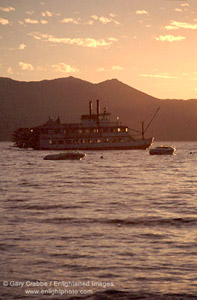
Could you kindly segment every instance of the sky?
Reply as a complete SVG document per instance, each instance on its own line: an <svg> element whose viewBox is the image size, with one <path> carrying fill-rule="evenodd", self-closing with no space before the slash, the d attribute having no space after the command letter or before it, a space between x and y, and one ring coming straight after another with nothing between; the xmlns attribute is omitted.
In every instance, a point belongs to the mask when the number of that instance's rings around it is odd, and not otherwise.
<svg viewBox="0 0 197 300"><path fill-rule="evenodd" d="M96 83L115 78L130 86L157 98L164 99L168 98L175 99L197 99L197 0L40 0L0 0L0 77L7 77L22 81L37 81L72 76L91 82Z"/></svg>

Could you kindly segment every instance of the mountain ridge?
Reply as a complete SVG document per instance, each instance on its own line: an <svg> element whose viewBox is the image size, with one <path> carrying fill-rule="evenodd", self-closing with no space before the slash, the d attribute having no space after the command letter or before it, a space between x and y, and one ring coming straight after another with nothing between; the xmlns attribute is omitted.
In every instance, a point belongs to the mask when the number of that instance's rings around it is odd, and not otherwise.
<svg viewBox="0 0 197 300"><path fill-rule="evenodd" d="M82 114L88 113L88 104L89 100L93 100L93 110L95 111L95 100L100 98L102 107L108 107L113 116L118 115L123 122L130 127L140 130L142 121L148 123L158 107L162 108L146 133L149 136L153 136L158 140L189 140L193 141L197 140L197 134L194 129L197 125L197 117L195 112L197 111L197 103L196 99L183 100L177 99L159 99L138 90L114 78L97 83L93 83L71 76L49 80L33 81L19 81L6 77L0 77L0 140L10 140L13 131L21 127L28 127L40 125L46 121L50 115L53 118L60 116L62 122L77 122Z"/></svg>

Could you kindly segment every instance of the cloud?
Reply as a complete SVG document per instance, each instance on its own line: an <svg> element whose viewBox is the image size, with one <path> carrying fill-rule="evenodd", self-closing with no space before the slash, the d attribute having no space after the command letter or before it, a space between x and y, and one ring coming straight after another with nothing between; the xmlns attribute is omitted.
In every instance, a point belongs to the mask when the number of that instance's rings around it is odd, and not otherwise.
<svg viewBox="0 0 197 300"><path fill-rule="evenodd" d="M6 19L0 18L0 24L4 25L8 25L9 23L10 22Z"/></svg>
<svg viewBox="0 0 197 300"><path fill-rule="evenodd" d="M8 67L7 72L9 74L13 74L14 72L12 68L10 67Z"/></svg>
<svg viewBox="0 0 197 300"><path fill-rule="evenodd" d="M37 24L40 22L38 20L32 19L26 18L28 19L23 20L25 21L25 23L33 24Z"/></svg>
<svg viewBox="0 0 197 300"><path fill-rule="evenodd" d="M68 23L79 24L80 19L78 18L77 20L72 18L65 18L63 19L59 22L64 23Z"/></svg>
<svg viewBox="0 0 197 300"><path fill-rule="evenodd" d="M105 72L103 71L107 72L111 72L111 70L116 71L120 71L124 69L123 67L116 65L115 65L111 67L106 69L103 67L96 68L98 69L95 71L100 72Z"/></svg>
<svg viewBox="0 0 197 300"><path fill-rule="evenodd" d="M53 13L49 11L44 11L46 12L42 12L42 16L44 17L48 16L46 17L52 17L53 15Z"/></svg>
<svg viewBox="0 0 197 300"><path fill-rule="evenodd" d="M34 11L30 10L32 11L26 11L27 16L28 15L30 15L34 14Z"/></svg>
<svg viewBox="0 0 197 300"><path fill-rule="evenodd" d="M89 25L93 25L94 21L92 20L90 20L86 23Z"/></svg>
<svg viewBox="0 0 197 300"><path fill-rule="evenodd" d="M42 34L38 32L34 33L30 33L29 35L33 36L34 39L41 40L44 42L56 43L56 44L60 43L62 44L75 45L84 47L95 48L102 47L107 48L111 46L114 42L118 41L118 39L112 37L105 39L99 39L97 40L93 38L58 38L53 36L49 34Z"/></svg>
<svg viewBox="0 0 197 300"><path fill-rule="evenodd" d="M101 16L101 17L94 15L93 15L90 17L96 21L100 21L102 24L115 23L117 25L121 24L120 23L112 17L112 18L105 17ZM109 15L112 16L112 14ZM90 26L92 24L91 22Z"/></svg>
<svg viewBox="0 0 197 300"><path fill-rule="evenodd" d="M46 12L42 12L42 16L44 17L48 17L59 16L62 14L58 13L54 13L50 11L44 11Z"/></svg>
<svg viewBox="0 0 197 300"><path fill-rule="evenodd" d="M49 11L44 12L46 13L42 13L42 16L52 17L53 15L53 13Z"/></svg>
<svg viewBox="0 0 197 300"><path fill-rule="evenodd" d="M43 19L43 20L29 19L30 18L26 19L25 20L24 19L25 23L30 24L48 24L48 21ZM23 25L24 25L24 23L20 21L18 22Z"/></svg>
<svg viewBox="0 0 197 300"><path fill-rule="evenodd" d="M24 44L20 44L18 48L20 50L24 50L26 47L26 45Z"/></svg>
<svg viewBox="0 0 197 300"><path fill-rule="evenodd" d="M169 25L165 26L165 29L168 30L176 30L180 28L177 27L172 25Z"/></svg>
<svg viewBox="0 0 197 300"><path fill-rule="evenodd" d="M182 28L183 29L190 29L194 30L197 29L197 24L193 24L185 22L183 22L171 21L170 25L169 26L165 26L165 29L170 30L174 30Z"/></svg>
<svg viewBox="0 0 197 300"><path fill-rule="evenodd" d="M182 9L179 8L175 8L174 11L178 12L182 12Z"/></svg>
<svg viewBox="0 0 197 300"><path fill-rule="evenodd" d="M30 70L30 71L34 70L33 66L31 64L22 62L19 62L19 66L20 66L22 70Z"/></svg>
<svg viewBox="0 0 197 300"><path fill-rule="evenodd" d="M57 72L70 73L76 73L80 71L76 68L67 64L63 63L57 63L59 64L55 64L51 66L55 69L53 70Z"/></svg>
<svg viewBox="0 0 197 300"><path fill-rule="evenodd" d="M141 77L145 77L158 78L173 79L177 79L177 77L171 76L168 74L140 74Z"/></svg>
<svg viewBox="0 0 197 300"><path fill-rule="evenodd" d="M161 41L166 41L171 42L183 40L186 38L184 36L180 36L166 35L165 36L161 35L158 37L156 37L156 40Z"/></svg>
<svg viewBox="0 0 197 300"><path fill-rule="evenodd" d="M4 12L8 12L15 11L15 8L10 6L11 7L0 7L0 10Z"/></svg>
<svg viewBox="0 0 197 300"><path fill-rule="evenodd" d="M98 72L102 72L106 71L105 68L101 67L99 67L99 69L98 67L96 71Z"/></svg>
<svg viewBox="0 0 197 300"><path fill-rule="evenodd" d="M137 9L136 14L142 15L144 14L148 15L148 12L145 10L138 10Z"/></svg>
<svg viewBox="0 0 197 300"><path fill-rule="evenodd" d="M180 6L185 7L189 7L191 5L188 3L183 3L181 4L180 5Z"/></svg>
<svg viewBox="0 0 197 300"><path fill-rule="evenodd" d="M43 24L48 24L48 21L44 20L41 20L40 23Z"/></svg>
<svg viewBox="0 0 197 300"><path fill-rule="evenodd" d="M109 16L113 18L117 16L116 14L110 13Z"/></svg>
<svg viewBox="0 0 197 300"><path fill-rule="evenodd" d="M47 69L41 66L37 66L36 69L36 70L41 71L47 71Z"/></svg>
<svg viewBox="0 0 197 300"><path fill-rule="evenodd" d="M113 67L112 65L112 70L123 70L124 68L120 66L116 65L114 65Z"/></svg>

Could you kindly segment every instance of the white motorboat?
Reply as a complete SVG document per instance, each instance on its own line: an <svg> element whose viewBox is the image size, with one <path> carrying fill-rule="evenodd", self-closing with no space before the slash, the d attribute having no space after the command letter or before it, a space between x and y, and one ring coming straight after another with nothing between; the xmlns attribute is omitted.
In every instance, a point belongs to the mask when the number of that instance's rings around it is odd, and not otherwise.
<svg viewBox="0 0 197 300"><path fill-rule="evenodd" d="M81 160L85 155L84 153L76 152L62 152L64 153L54 154L48 155L44 157L44 160Z"/></svg>
<svg viewBox="0 0 197 300"><path fill-rule="evenodd" d="M168 146L164 146L160 145L162 146L158 146L149 150L150 155L171 155L175 153L176 149L173 147Z"/></svg>

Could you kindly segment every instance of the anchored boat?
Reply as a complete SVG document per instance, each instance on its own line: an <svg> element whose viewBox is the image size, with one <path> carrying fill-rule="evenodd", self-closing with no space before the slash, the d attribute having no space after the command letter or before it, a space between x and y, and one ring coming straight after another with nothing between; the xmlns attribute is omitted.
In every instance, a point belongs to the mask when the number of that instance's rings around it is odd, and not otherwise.
<svg viewBox="0 0 197 300"><path fill-rule="evenodd" d="M162 146L158 146L149 150L150 155L171 155L175 153L176 149L173 147L168 146L164 146L160 145Z"/></svg>
<svg viewBox="0 0 197 300"><path fill-rule="evenodd" d="M36 150L114 150L137 149L145 149L149 148L153 141L153 137L147 138L143 137L145 132L142 125L142 138L134 138L129 131L128 127L121 124L118 118L115 122L111 120L111 114L107 112L106 107L101 114L100 109L100 101L97 99L97 109L96 113L93 113L92 108L92 101L89 102L89 114L81 116L81 123L61 123L59 118L54 121L51 118L43 125L31 128L21 128L16 130L13 135L13 139L16 147L23 148L32 148ZM147 127L151 124L149 123Z"/></svg>
<svg viewBox="0 0 197 300"><path fill-rule="evenodd" d="M84 156L85 158L85 154L84 153L76 152L64 152L62 153L54 154L45 156L44 159L45 160L81 160Z"/></svg>

